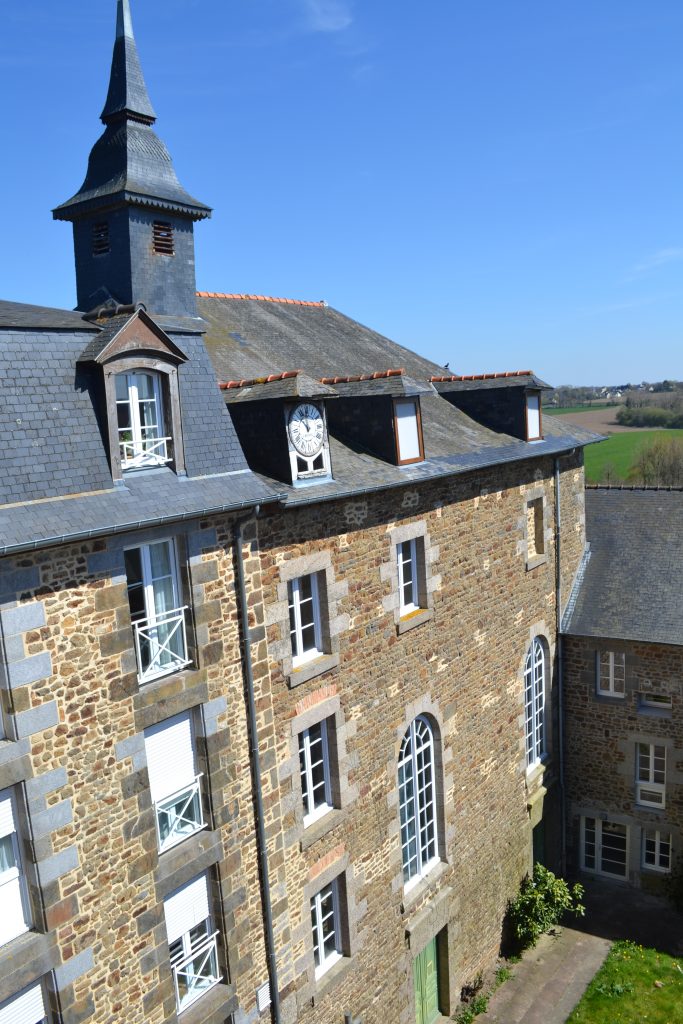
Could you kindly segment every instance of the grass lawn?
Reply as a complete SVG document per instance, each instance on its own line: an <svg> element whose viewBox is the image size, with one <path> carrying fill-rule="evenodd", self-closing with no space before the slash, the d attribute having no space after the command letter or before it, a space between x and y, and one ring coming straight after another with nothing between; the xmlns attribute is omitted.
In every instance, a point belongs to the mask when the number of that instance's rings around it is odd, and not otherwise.
<svg viewBox="0 0 683 1024"><path fill-rule="evenodd" d="M544 415L561 415L578 413L583 412L588 412L595 409L610 408L615 407L622 403L610 402L594 402L591 404L577 405L566 407L551 407L543 406L542 411Z"/></svg>
<svg viewBox="0 0 683 1024"><path fill-rule="evenodd" d="M650 443L657 437L668 436L683 438L683 430L648 430L613 434L603 442L588 446L584 449L585 459L586 481L590 483L608 482L606 470L611 467L611 478L609 482L627 482L629 473L642 447Z"/></svg>
<svg viewBox="0 0 683 1024"><path fill-rule="evenodd" d="M626 941L615 943L601 969L594 978L580 1002L568 1019L567 1024L683 1024L683 963L663 953Z"/></svg>

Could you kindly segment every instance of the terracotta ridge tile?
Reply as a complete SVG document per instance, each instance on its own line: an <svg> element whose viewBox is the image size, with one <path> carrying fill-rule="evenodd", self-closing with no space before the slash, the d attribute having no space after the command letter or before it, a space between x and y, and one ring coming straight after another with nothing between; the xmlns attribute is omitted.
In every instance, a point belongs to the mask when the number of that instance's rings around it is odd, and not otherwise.
<svg viewBox="0 0 683 1024"><path fill-rule="evenodd" d="M509 371L471 375L447 375L439 376L435 375L430 378L431 383L474 381L526 376L533 376L533 371L529 370L517 370L515 371Z"/></svg>
<svg viewBox="0 0 683 1024"><path fill-rule="evenodd" d="M298 369L291 371L287 371L277 374L272 374L250 379L233 380L219 383L219 388L222 390L234 389L275 382L297 377L303 370Z"/></svg>
<svg viewBox="0 0 683 1024"><path fill-rule="evenodd" d="M402 368L398 369L391 369L383 371L377 371L370 373L355 375L344 376L324 377L320 378L320 382L328 385L360 382L381 379L385 379L405 374L405 369Z"/></svg>
<svg viewBox="0 0 683 1024"><path fill-rule="evenodd" d="M270 302L280 304L304 306L304 307L327 308L327 304L324 300L318 301L302 300L287 298L253 294L241 293L228 293L205 291L197 291L196 295L201 298L226 299L252 301Z"/></svg>

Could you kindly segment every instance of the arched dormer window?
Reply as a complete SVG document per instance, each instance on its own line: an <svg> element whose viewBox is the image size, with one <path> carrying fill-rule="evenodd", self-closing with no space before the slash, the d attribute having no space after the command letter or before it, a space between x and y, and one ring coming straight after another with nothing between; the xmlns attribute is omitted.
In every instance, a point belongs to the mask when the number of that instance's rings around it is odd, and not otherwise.
<svg viewBox="0 0 683 1024"><path fill-rule="evenodd" d="M433 727L426 717L418 716L410 725L402 741L398 763L399 811L404 887L409 888L430 871L439 861L438 842L435 752L435 740Z"/></svg>
<svg viewBox="0 0 683 1024"><path fill-rule="evenodd" d="M545 644L541 638L536 637L527 651L524 670L525 743L527 768L532 768L541 763L546 751L546 697L548 662Z"/></svg>
<svg viewBox="0 0 683 1024"><path fill-rule="evenodd" d="M161 381L157 373L142 371L117 373L115 380L119 451L122 472L167 464L170 460L169 447L172 438L165 434L164 406Z"/></svg>

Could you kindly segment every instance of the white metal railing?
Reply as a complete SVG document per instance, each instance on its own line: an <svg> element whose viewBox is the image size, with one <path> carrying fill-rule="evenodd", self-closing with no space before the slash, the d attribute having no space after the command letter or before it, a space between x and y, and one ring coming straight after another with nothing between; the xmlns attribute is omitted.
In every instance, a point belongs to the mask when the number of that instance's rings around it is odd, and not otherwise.
<svg viewBox="0 0 683 1024"><path fill-rule="evenodd" d="M170 436L160 438L151 438L134 441L120 440L121 460L121 466L122 470L138 468L145 466L162 465L171 461L168 453L167 444L172 440Z"/></svg>
<svg viewBox="0 0 683 1024"><path fill-rule="evenodd" d="M179 1011L183 1010L207 991L221 981L221 977L218 973L217 954L217 938L218 934L217 930L213 935L209 936L187 957L172 965L174 977L177 1006Z"/></svg>
<svg viewBox="0 0 683 1024"><path fill-rule="evenodd" d="M134 630L139 682L144 683L178 670L190 663L187 654L187 642L185 613L187 606L133 622Z"/></svg>
<svg viewBox="0 0 683 1024"><path fill-rule="evenodd" d="M163 798L155 803L158 841L160 853L165 851L206 826L203 815L200 781L202 777L201 772L193 783Z"/></svg>

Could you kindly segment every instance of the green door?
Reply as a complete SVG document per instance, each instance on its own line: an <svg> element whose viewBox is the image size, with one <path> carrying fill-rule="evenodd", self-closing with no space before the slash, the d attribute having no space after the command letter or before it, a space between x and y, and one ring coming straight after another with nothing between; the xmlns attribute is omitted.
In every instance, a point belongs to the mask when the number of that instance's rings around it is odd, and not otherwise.
<svg viewBox="0 0 683 1024"><path fill-rule="evenodd" d="M438 994L438 976L436 938L434 938L418 956L414 963L414 977L416 1016L416 1024L433 1024L439 1015Z"/></svg>

